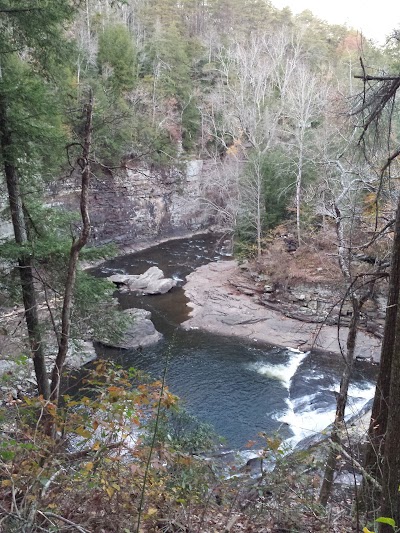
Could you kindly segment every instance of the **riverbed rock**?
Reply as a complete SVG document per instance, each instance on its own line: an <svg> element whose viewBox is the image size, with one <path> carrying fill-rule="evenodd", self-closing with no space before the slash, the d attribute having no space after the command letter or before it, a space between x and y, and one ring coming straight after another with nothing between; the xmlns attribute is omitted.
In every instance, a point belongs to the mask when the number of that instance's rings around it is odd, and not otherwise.
<svg viewBox="0 0 400 533"><path fill-rule="evenodd" d="M129 316L129 323L126 330L121 339L114 341L107 339L99 339L98 342L108 347L123 349L131 349L148 346L156 343L162 338L162 334L155 329L154 325L150 319L151 313L143 309L134 308L123 311L124 314Z"/></svg>
<svg viewBox="0 0 400 533"><path fill-rule="evenodd" d="M71 345L67 353L66 364L67 367L75 369L79 369L80 368L97 358L96 352L93 343L90 341L79 341Z"/></svg>
<svg viewBox="0 0 400 533"><path fill-rule="evenodd" d="M19 354L15 354L5 351L4 355L4 359L0 360L0 402L7 403L10 398L16 399L15 389L22 395L35 393L37 386L35 374L32 359L27 356L20 355L23 349L23 343L21 343ZM96 358L96 354L92 341L81 341L71 342L67 354L65 366L71 369L78 369ZM57 344L51 336L45 338L44 348L45 362L48 374L49 376L54 365L58 349Z"/></svg>
<svg viewBox="0 0 400 533"><path fill-rule="evenodd" d="M221 335L233 335L283 347L298 347L302 350L316 349L340 354L337 325L331 325L324 319L319 323L315 321L312 310L304 305L296 307L296 317L286 315L281 312L286 310L278 299L276 304L265 302L265 306L237 290L236 285L232 285L231 280L238 276L239 267L235 261L223 261L203 265L187 276L187 282L184 287L186 296L190 299L190 318L181 325L185 329L199 328ZM354 356L368 357L374 361L379 361L381 340L365 331L359 330ZM349 329L345 326L340 328L340 345L344 347ZM267 298L269 294L262 294L263 298ZM302 290L300 294L308 294Z"/></svg>
<svg viewBox="0 0 400 533"><path fill-rule="evenodd" d="M65 361L65 366L70 369L78 369L89 363L97 358L97 355L92 341L80 339L81 340L70 339L68 349ZM44 351L47 373L50 374L55 363L58 350L58 346L53 336L49 335L45 337ZM32 370L31 378L35 377L34 373Z"/></svg>
<svg viewBox="0 0 400 533"><path fill-rule="evenodd" d="M110 281L114 283L118 286L126 286L131 291L138 291L143 294L164 294L176 286L177 281L171 278L164 278L164 274L162 270L155 266L148 269L144 274L139 275L115 274L107 278Z"/></svg>
<svg viewBox="0 0 400 533"><path fill-rule="evenodd" d="M128 285L129 283L130 278L135 277L133 278L137 278L137 276L134 276L126 274L114 274L110 276L107 279L113 283L118 286L121 285Z"/></svg>

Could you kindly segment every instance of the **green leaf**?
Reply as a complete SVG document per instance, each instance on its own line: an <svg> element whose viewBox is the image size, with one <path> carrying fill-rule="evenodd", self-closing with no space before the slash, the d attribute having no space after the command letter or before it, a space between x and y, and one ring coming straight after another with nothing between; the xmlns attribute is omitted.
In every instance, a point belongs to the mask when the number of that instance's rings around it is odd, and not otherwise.
<svg viewBox="0 0 400 533"><path fill-rule="evenodd" d="M394 528L396 527L396 523L395 523L394 519L386 517L380 517L375 520L375 521L379 523L382 523L390 525Z"/></svg>
<svg viewBox="0 0 400 533"><path fill-rule="evenodd" d="M11 461L15 456L15 452L14 452L10 450L2 450L0 453L0 458L4 461Z"/></svg>
<svg viewBox="0 0 400 533"><path fill-rule="evenodd" d="M89 438L92 436L92 432L91 432L82 426L78 426L80 427L76 428L75 433L84 438Z"/></svg>

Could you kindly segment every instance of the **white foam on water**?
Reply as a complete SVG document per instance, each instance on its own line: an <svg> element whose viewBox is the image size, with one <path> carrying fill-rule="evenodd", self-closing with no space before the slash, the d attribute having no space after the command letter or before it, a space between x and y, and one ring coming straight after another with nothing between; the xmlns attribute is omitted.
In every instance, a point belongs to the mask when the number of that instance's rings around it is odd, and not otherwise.
<svg viewBox="0 0 400 533"><path fill-rule="evenodd" d="M287 400L288 407L287 411L276 418L280 421L289 425L294 435L285 442L293 447L302 439L323 432L334 420L336 410L336 406L332 406L328 408L318 408L318 404L312 402L317 394L313 394L298 399L296 403L305 405L302 409L296 411L296 407L290 397ZM367 382L362 385L350 385L348 393L348 399L346 409L346 418L349 418L359 412L368 400L373 397L375 389L375 385L371 383ZM339 384L334 390L339 391Z"/></svg>
<svg viewBox="0 0 400 533"><path fill-rule="evenodd" d="M303 375L302 378L307 382L314 380L320 380L325 378L323 377L325 377L323 373L318 373L314 371L311 370L311 373L308 375Z"/></svg>
<svg viewBox="0 0 400 533"><path fill-rule="evenodd" d="M268 377L279 380L289 391L290 387L291 381L302 361L307 356L309 352L303 352L299 350L291 348L285 348L290 352L291 356L287 363L277 364L258 362L250 364L248 368Z"/></svg>

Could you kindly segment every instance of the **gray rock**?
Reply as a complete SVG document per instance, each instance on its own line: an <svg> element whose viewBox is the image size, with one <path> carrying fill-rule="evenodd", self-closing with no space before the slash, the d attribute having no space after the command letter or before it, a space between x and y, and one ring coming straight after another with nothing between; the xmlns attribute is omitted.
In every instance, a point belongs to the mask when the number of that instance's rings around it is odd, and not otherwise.
<svg viewBox="0 0 400 533"><path fill-rule="evenodd" d="M129 282L129 280L132 276L125 274L115 274L108 277L106 278L110 281L116 284L117 285L127 285ZM135 278L138 276L134 276Z"/></svg>
<svg viewBox="0 0 400 533"><path fill-rule="evenodd" d="M239 286L236 288L242 293L249 296L253 296L255 292L255 291L247 287L243 287Z"/></svg>
<svg viewBox="0 0 400 533"><path fill-rule="evenodd" d="M232 326L239 325L255 324L259 322L261 322L265 320L264 318L256 317L249 318L242 315L238 313L232 313L231 315L225 316L220 319L222 323Z"/></svg>
<svg viewBox="0 0 400 533"><path fill-rule="evenodd" d="M316 300L312 300L308 303L308 307L313 311L316 312L318 308L318 302Z"/></svg>
<svg viewBox="0 0 400 533"><path fill-rule="evenodd" d="M167 292L177 284L177 281L171 278L164 278L164 274L162 270L155 266L148 269L144 274L138 275L115 274L107 278L110 281L118 285L124 285L131 291L139 291L144 294L163 294Z"/></svg>
<svg viewBox="0 0 400 533"><path fill-rule="evenodd" d="M8 360L0 360L0 376L2 376L5 374L10 374L16 371L18 367L18 366L14 361Z"/></svg>
<svg viewBox="0 0 400 533"><path fill-rule="evenodd" d="M162 338L162 334L157 331L150 319L151 313L145 310L133 308L124 311L124 314L129 315L131 320L122 338L117 341L112 341L108 339L100 339L99 342L104 345L110 347L124 349L130 349L147 346L158 342Z"/></svg>
<svg viewBox="0 0 400 533"><path fill-rule="evenodd" d="M162 270L156 266L151 267L143 274L135 276L130 276L128 283L129 288L132 290L144 290L151 284L161 280L165 277Z"/></svg>
<svg viewBox="0 0 400 533"><path fill-rule="evenodd" d="M177 281L171 278L167 278L165 279L155 280L149 283L149 285L141 291L145 294L164 294L168 292L177 285Z"/></svg>
<svg viewBox="0 0 400 533"><path fill-rule="evenodd" d="M71 345L68 351L66 361L66 365L71 368L78 369L97 358L97 356L92 342L86 341L81 341Z"/></svg>

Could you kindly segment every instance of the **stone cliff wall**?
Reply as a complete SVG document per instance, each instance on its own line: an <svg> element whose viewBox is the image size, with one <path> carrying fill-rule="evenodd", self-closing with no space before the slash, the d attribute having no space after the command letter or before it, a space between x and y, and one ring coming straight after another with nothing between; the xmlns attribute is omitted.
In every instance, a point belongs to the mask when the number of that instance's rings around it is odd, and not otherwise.
<svg viewBox="0 0 400 533"><path fill-rule="evenodd" d="M199 159L183 163L180 169L161 169L134 165L130 162L122 169L115 173L93 168L95 176L91 182L90 213L93 230L93 238L102 243L113 242L129 244L142 240L205 229L214 223L212 215L202 200L203 184L208 165ZM62 187L57 185L51 197L53 203L77 210L79 205L79 176L75 176L64 182Z"/></svg>

